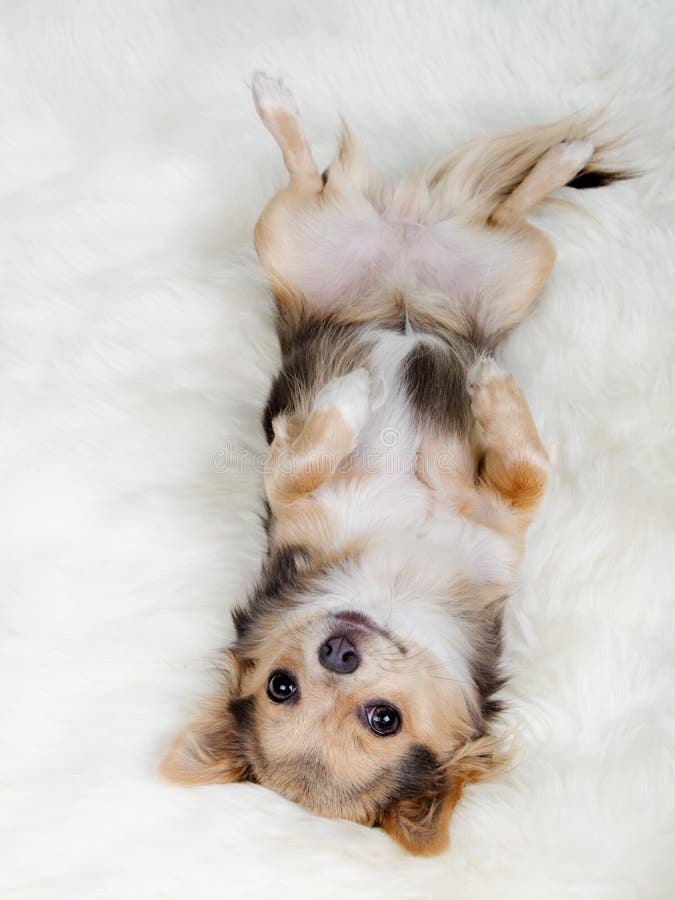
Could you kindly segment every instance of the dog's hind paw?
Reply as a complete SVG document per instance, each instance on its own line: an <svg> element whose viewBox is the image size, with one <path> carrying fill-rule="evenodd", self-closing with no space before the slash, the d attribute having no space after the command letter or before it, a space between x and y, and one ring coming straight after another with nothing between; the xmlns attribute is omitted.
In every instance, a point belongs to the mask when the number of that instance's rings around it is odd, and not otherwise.
<svg viewBox="0 0 675 900"><path fill-rule="evenodd" d="M564 142L560 145L561 151L561 160L567 163L577 171L581 171L591 158L595 151L594 144L589 140L573 140L575 141Z"/></svg>
<svg viewBox="0 0 675 900"><path fill-rule="evenodd" d="M262 72L256 72L253 77L252 88L255 105L260 117L265 121L276 112L284 112L296 118L300 115L293 95L280 79L274 78Z"/></svg>

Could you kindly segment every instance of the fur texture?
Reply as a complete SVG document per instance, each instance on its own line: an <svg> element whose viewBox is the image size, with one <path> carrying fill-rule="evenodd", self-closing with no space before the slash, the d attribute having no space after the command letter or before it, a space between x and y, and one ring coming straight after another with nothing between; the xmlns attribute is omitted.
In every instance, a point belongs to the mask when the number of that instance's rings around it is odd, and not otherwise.
<svg viewBox="0 0 675 900"><path fill-rule="evenodd" d="M3 9L3 198L3 580L2 893L20 898L321 896L422 897L667 897L672 883L671 679L672 641L672 456L667 430L671 405L673 244L670 5L415 4L293 5L218 3L171 8L158 0L150 4L13 6ZM243 77L258 66L281 72L296 86L317 156L328 163L338 125L332 110L338 99L375 161L393 174L474 135L544 121L612 101L634 143L629 158L645 177L579 198L589 216L543 210L536 220L555 237L557 267L534 315L503 345L502 358L524 388L554 463L546 507L532 532L521 589L509 607L504 628L510 681L508 724L517 734L518 765L509 779L468 792L456 812L452 848L432 862L409 860L382 834L314 817L254 785L179 791L154 781L153 764L177 723L214 682L203 663L257 567L262 538L256 535L261 478L254 456L264 445L257 414L278 363L268 301L250 246L253 223L263 202L283 181L278 155L253 113Z"/></svg>

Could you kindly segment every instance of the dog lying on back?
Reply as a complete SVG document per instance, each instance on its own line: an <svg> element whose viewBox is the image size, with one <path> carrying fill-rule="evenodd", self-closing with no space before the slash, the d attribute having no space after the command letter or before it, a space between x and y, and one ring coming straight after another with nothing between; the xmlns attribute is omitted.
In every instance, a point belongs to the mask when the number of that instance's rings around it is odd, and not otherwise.
<svg viewBox="0 0 675 900"><path fill-rule="evenodd" d="M295 102L281 82L259 74L253 83L257 111L281 148L291 181L268 204L256 226L255 243L274 292L283 362L264 413L264 426L270 446L265 475L268 547L260 578L247 603L233 612L236 633L220 691L180 736L162 763L163 774L180 783L251 781L271 788L320 814L383 828L411 853L433 855L447 846L449 818L465 784L493 775L506 756L491 728L499 704L502 606L515 585L527 532L547 483L548 459L521 391L491 357L499 341L526 315L550 273L556 256L548 238L525 220L535 206L561 185L596 186L625 176L605 170L581 120L569 120L468 144L421 172L394 185L377 181L349 130L344 129L336 161L321 175L303 135Z"/></svg>

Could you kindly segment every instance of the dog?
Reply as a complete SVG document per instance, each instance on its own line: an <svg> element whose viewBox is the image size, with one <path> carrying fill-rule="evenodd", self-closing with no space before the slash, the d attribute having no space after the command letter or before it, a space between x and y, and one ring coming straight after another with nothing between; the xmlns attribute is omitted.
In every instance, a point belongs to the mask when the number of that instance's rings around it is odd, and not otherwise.
<svg viewBox="0 0 675 900"><path fill-rule="evenodd" d="M495 775L508 761L508 749L493 728L500 708L502 609L515 584L528 530L545 490L550 463L522 392L493 359L498 343L526 316L552 270L556 253L546 235L526 221L530 211L559 187L597 187L629 175L610 168L588 136L593 122L577 118L470 143L396 185L378 181L350 130L345 125L336 159L322 175L312 157L293 97L282 82L259 73L252 84L257 112L281 149L290 181L266 206L255 228L255 244L274 295L282 363L262 419L270 447L265 472L267 550L259 579L247 602L232 612L237 637L227 652L220 690L178 737L159 768L165 777L182 784L246 781L264 785L324 816L382 827L407 851L420 855L440 853L448 843L449 819L465 785Z"/></svg>

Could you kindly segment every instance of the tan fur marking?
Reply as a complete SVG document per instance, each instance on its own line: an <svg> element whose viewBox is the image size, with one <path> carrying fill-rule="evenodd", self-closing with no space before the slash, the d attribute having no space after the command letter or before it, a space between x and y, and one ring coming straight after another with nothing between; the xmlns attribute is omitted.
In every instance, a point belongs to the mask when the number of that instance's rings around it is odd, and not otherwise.
<svg viewBox="0 0 675 900"><path fill-rule="evenodd" d="M356 446L356 434L337 409L313 410L296 438L288 442L275 437L271 447L265 474L265 489L271 507L275 514L281 512L284 505L291 504L313 491L321 484L333 476L341 462Z"/></svg>

